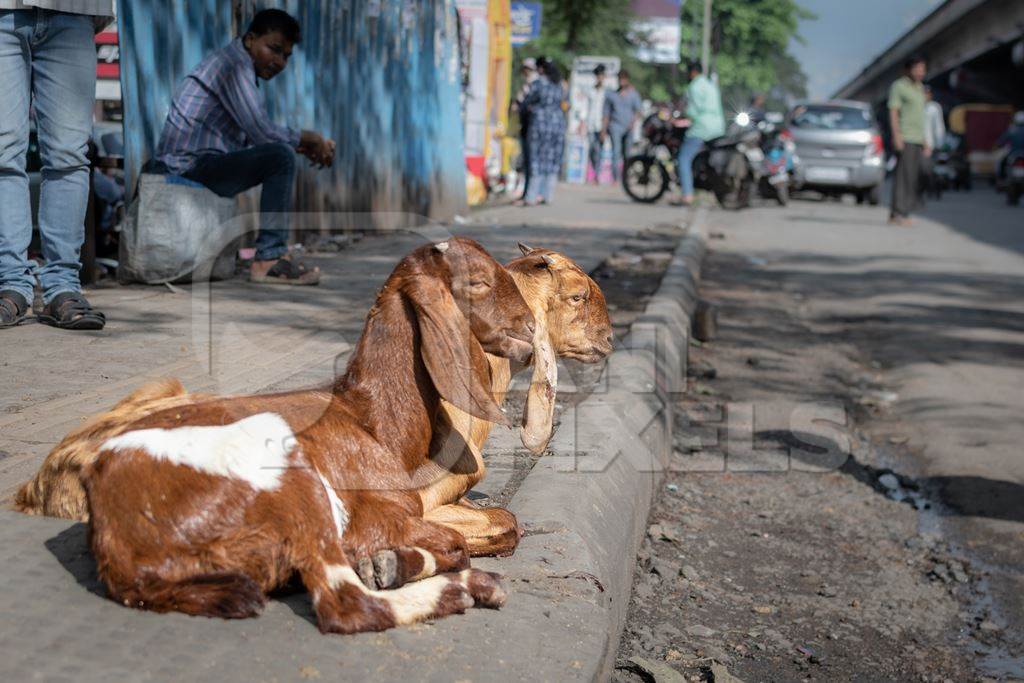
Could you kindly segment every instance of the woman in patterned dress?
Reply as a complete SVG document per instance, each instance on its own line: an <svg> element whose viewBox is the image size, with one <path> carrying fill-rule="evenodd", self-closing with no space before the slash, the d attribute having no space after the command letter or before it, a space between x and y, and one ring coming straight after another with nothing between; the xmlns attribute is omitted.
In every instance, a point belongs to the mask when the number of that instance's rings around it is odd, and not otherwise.
<svg viewBox="0 0 1024 683"><path fill-rule="evenodd" d="M541 77L534 81L523 103L531 115L527 141L530 161L530 179L523 204L533 206L551 201L555 184L560 171L565 141L566 121L563 106L565 95L560 72L555 63L541 58L536 64Z"/></svg>

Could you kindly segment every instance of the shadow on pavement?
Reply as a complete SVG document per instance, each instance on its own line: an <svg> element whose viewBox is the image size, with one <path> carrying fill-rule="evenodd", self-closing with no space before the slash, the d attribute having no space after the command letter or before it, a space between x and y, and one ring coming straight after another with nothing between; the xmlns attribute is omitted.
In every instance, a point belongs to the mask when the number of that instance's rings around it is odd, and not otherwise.
<svg viewBox="0 0 1024 683"><path fill-rule="evenodd" d="M93 594L103 598L107 598L106 589L100 581L96 572L96 564L88 545L88 528L86 524L79 522L46 541L44 545L68 572L73 576L77 583Z"/></svg>

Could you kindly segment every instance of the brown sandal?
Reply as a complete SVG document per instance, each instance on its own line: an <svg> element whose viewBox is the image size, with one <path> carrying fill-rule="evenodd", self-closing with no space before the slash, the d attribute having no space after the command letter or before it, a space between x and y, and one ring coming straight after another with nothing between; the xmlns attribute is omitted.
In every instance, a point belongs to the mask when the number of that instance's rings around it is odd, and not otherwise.
<svg viewBox="0 0 1024 683"><path fill-rule="evenodd" d="M310 270L304 264L295 262L285 258L281 258L263 275L250 274L250 281L255 284L301 286L311 286L318 285L320 281L320 274L319 269Z"/></svg>

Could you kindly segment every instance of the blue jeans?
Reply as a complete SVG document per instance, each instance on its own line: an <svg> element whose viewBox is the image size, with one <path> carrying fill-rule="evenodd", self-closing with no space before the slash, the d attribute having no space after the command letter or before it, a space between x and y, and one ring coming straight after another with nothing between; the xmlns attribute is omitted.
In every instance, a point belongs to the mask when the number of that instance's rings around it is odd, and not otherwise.
<svg viewBox="0 0 1024 683"><path fill-rule="evenodd" d="M601 168L604 144L603 143L600 132L590 132L589 158L590 164L592 168L596 179L600 177Z"/></svg>
<svg viewBox="0 0 1024 683"><path fill-rule="evenodd" d="M289 236L288 215L290 211L296 167L295 151L285 143L266 143L236 152L202 155L184 175L188 179L199 182L221 197L233 197L257 185L262 185L260 207L260 229L255 243L257 260L275 260L287 253Z"/></svg>
<svg viewBox="0 0 1024 683"><path fill-rule="evenodd" d="M608 137L610 138L612 147L612 172L614 180L618 181L624 161L624 155L628 149L629 143L630 129L624 130L609 129Z"/></svg>
<svg viewBox="0 0 1024 683"><path fill-rule="evenodd" d="M88 142L91 134L96 72L93 18L35 9L31 10L0 10L0 197L0 289L14 290L32 302L36 274L42 287L44 304L60 293L81 291L79 274L89 187ZM41 245L46 264L40 269L27 256L33 228L26 161L30 132L29 103L34 104L42 164L39 215Z"/></svg>
<svg viewBox="0 0 1024 683"><path fill-rule="evenodd" d="M693 166L693 160L704 147L704 141L694 137L687 136L683 140L678 153L677 164L677 172L680 182L682 195L685 197L691 197L694 192Z"/></svg>

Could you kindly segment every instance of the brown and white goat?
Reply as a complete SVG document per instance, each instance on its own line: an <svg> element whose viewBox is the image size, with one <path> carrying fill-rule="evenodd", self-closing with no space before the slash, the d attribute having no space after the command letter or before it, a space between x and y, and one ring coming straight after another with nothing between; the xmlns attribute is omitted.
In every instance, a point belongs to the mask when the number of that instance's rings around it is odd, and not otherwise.
<svg viewBox="0 0 1024 683"><path fill-rule="evenodd" d="M599 286L573 261L563 254L547 249L536 249L520 244L523 256L505 264L536 318L534 370L525 411L522 438L524 445L538 455L544 450L551 436L556 384L555 355L589 363L599 362L612 351L612 329L604 296ZM435 427L435 444L431 451L431 462L435 468L431 483L419 489L426 518L459 531L466 539L471 556L506 555L513 552L520 538L517 520L510 511L500 508L478 508L463 497L485 476L486 468L481 454L492 425L442 401L443 410ZM499 405L503 402L512 377L524 366L499 356L489 355L492 396Z"/></svg>
<svg viewBox="0 0 1024 683"><path fill-rule="evenodd" d="M474 241L454 238L442 244L420 248L401 261L380 292L346 372L330 390L220 398L171 407L146 416L104 444L98 457L81 472L90 514L90 541L100 575L113 599L135 608L222 617L251 617L263 607L266 594L297 573L311 593L321 631L346 633L374 630L462 611L472 605L499 606L505 597L496 575L470 568L464 540L457 532L426 520L410 475L427 456L441 398L481 419L509 424L491 396L485 351L524 362L532 351L533 317L509 274ZM365 587L368 575L384 585L424 579L390 592ZM375 566L360 569L353 560L362 557Z"/></svg>
<svg viewBox="0 0 1024 683"><path fill-rule="evenodd" d="M500 508L477 509L463 499L467 492L481 480L487 471L480 453L492 427L489 421L475 418L442 400L443 409L435 423L435 435L429 458L420 463L416 486L427 518L460 531L466 538L471 555L507 554L513 551L519 538L515 516ZM604 297L598 285L571 259L558 252L519 245L523 255L506 265L538 323L537 341L544 339L540 326L547 327L548 346L556 355L590 363L599 361L611 351L611 327ZM88 514L84 491L79 478L80 470L95 459L103 442L119 434L138 419L162 410L210 400L211 396L187 393L178 380L166 380L146 385L67 435L48 455L37 473L17 491L15 506L19 511L88 521ZM487 353L492 399L501 404L515 370L507 359ZM550 433L551 401L538 408L531 402L534 420L525 431L524 438L536 449ZM546 380L531 383L531 392L545 391Z"/></svg>

